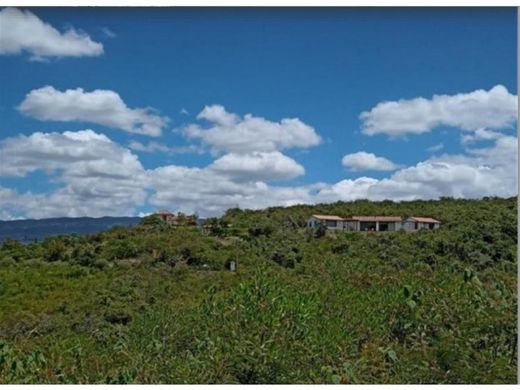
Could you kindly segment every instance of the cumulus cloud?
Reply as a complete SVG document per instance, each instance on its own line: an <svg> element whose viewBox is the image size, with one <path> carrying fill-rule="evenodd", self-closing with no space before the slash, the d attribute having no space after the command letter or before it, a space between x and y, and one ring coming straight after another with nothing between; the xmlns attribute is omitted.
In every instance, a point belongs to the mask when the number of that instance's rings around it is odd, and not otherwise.
<svg viewBox="0 0 520 390"><path fill-rule="evenodd" d="M434 199L444 196L449 196L459 198L477 198L485 196L515 196L517 192L518 158L517 137L505 136L497 140L491 147L466 150L468 154L445 155L420 162L414 166L401 169L389 177L381 180L364 177L353 180L344 180L332 185L326 186L318 192L317 198L324 201L343 200L353 200L363 198L374 200L390 199L395 200Z"/></svg>
<svg viewBox="0 0 520 390"><path fill-rule="evenodd" d="M371 187L379 182L377 179L366 177L361 177L354 180L348 179L342 180L336 183L324 185L319 190L315 196L315 201L324 202L332 202L340 200L349 201L359 199L366 199L368 196L368 191Z"/></svg>
<svg viewBox="0 0 520 390"><path fill-rule="evenodd" d="M211 123L209 128L204 128L198 124L191 124L181 130L188 138L199 139L216 153L221 152L241 153L256 152L270 152L293 148L307 148L321 144L321 139L314 129L297 118L285 118L278 122L273 122L260 117L256 117L251 114L247 114L243 117L227 112L223 106L217 105L207 106L198 114L197 119Z"/></svg>
<svg viewBox="0 0 520 390"><path fill-rule="evenodd" d="M129 143L128 147L133 150L142 152L151 153L163 153L171 155L176 154L184 154L191 153L202 154L203 150L199 147L195 145L180 146L176 147L171 147L161 143L154 141L150 141L144 144L137 141L133 140Z"/></svg>
<svg viewBox="0 0 520 390"><path fill-rule="evenodd" d="M253 153L243 154L230 153L223 156L214 161L209 168L214 171L230 177L240 182L247 181L270 181L290 179L305 174L304 168L293 159L279 152L251 152Z"/></svg>
<svg viewBox="0 0 520 390"><path fill-rule="evenodd" d="M44 22L35 15L29 11L24 11L14 8L5 8L0 11L0 27L1 31L0 46L0 54L7 55L14 55L19 54L25 51L31 54L31 60L42 60L52 57L73 57L96 56L103 54L103 44L95 42L86 34L80 31L70 28L64 32L60 32L50 25Z"/></svg>
<svg viewBox="0 0 520 390"><path fill-rule="evenodd" d="M500 138L504 136L502 133L485 129L477 129L474 133L464 134L461 137L461 144L467 144L474 143L478 141L486 141L495 140Z"/></svg>
<svg viewBox="0 0 520 390"><path fill-rule="evenodd" d="M165 208L187 212L196 212L203 216L219 215L231 207L258 209L267 207L361 199L381 200L386 199L398 200L435 199L444 196L475 198L486 196L513 196L517 194L518 154L518 138L497 132L491 136L487 132L475 131L473 135L488 140L484 147L467 141L463 152L456 154L444 154L426 159L413 166L398 168L388 178L380 179L365 176L355 179L341 180L335 183L316 183L302 186L274 185L272 181L294 178L304 173L304 167L278 150L227 152L205 167L191 167L170 165L149 169L144 168L138 158L131 150L116 143L104 135L90 130L73 132L53 133L35 133L29 136L21 135L0 141L0 176L28 177L35 171L42 171L59 187L43 193L21 192L7 188L0 188L0 218L75 216L135 215L139 209ZM237 119L216 110L207 114L220 123L230 124ZM140 145L150 149L160 149L161 143Z"/></svg>
<svg viewBox="0 0 520 390"><path fill-rule="evenodd" d="M311 200L305 190L296 188L273 188L260 179L270 180L279 179L303 173L303 168L294 161L278 152L243 155L224 156L209 166L201 168L171 165L149 170L145 170L136 156L130 150L119 145L104 135L90 130L72 132L34 133L28 136L21 135L0 141L0 154L2 161L0 168L0 177L26 177L35 171L44 171L58 185L58 189L46 193L20 192L6 188L1 189L0 217L13 219L18 215L35 218L66 216L72 217L79 216L128 215L135 214L138 207L149 205L191 212L197 211L203 215L216 215L235 205L252 208L278 204L288 205ZM237 162L246 165L241 169L233 164ZM262 172L265 168L273 177Z"/></svg>
<svg viewBox="0 0 520 390"><path fill-rule="evenodd" d="M363 112L360 116L362 123L362 132L367 135L384 134L395 137L410 134L422 134L440 126L456 127L468 131L474 131L481 128L498 129L512 126L517 119L517 96L509 93L503 85L497 85L488 91L480 89L469 93L463 93L452 95L435 95L430 99L419 97L415 99L383 102L378 104L369 111Z"/></svg>
<svg viewBox="0 0 520 390"><path fill-rule="evenodd" d="M469 149L465 154L445 155L429 159L410 167L400 169L388 178L380 179L365 177L328 184L318 183L302 186L273 186L251 174L248 181L245 176L235 176L216 170L210 165L202 168L171 165L145 170L129 151L115 144L111 145L112 150L111 157L121 172L116 175L103 176L102 168L107 162L95 164L99 169L88 169L90 160L98 161L103 158L96 153L78 152L52 155L48 144L40 157L42 161L53 160L41 166L56 170L63 186L54 192L43 194L21 193L5 188L0 191L1 200L0 215L7 217L28 216L32 217L100 215L130 215L140 206L166 208L207 216L219 215L231 207L258 209L273 206L285 206L362 199L381 200L388 199L397 200L434 199L444 196L475 198L486 196L514 196L517 192L517 172L518 154L516 137L504 136L488 147ZM71 137L87 143L96 142L113 143L97 134L79 132ZM11 166L11 174L26 173L35 169L35 163L17 159L10 165L21 165L18 170ZM20 152L31 153L36 149L25 146ZM120 163L126 159L133 160L135 164ZM62 133L60 138L70 138L71 134ZM57 146L62 144L54 140L49 143ZM39 138L38 145L46 144Z"/></svg>
<svg viewBox="0 0 520 390"><path fill-rule="evenodd" d="M2 161L0 168L0 176L24 177L36 171L43 171L61 186L57 191L42 194L5 192L2 195L2 206L23 209L27 216L36 218L54 216L79 216L128 215L133 213L136 205L145 201L146 192L143 184L146 179L145 172L137 157L128 150L113 142L107 137L90 130L85 130L76 132L50 133L37 132L29 136L21 135L17 137L8 138L0 142L0 154Z"/></svg>
<svg viewBox="0 0 520 390"><path fill-rule="evenodd" d="M114 216L133 216L136 212L136 205L144 202L144 194L136 192L134 187L130 188L131 192L125 191L127 188L119 188L119 192L109 187L109 183L103 183L107 185L104 190L96 181L92 182L85 181L83 187L72 184L49 193L37 193L27 192L23 193L12 190L2 192L0 187L0 219L38 218L69 217L78 217L87 216L91 217ZM98 185L93 189L87 187L92 184Z"/></svg>
<svg viewBox="0 0 520 390"><path fill-rule="evenodd" d="M126 149L113 142L103 134L99 134L91 130L84 130L75 132L67 131L60 133L55 132L51 133L36 132L29 136L21 135L12 138L8 138L0 142L0 153L2 157L2 163L0 169L2 176L24 176L28 173L38 170L42 170L51 173L56 170L62 170L68 175L72 174L85 176L89 172L111 177L118 177L128 173L133 174L137 169L141 171L142 167L136 156Z"/></svg>
<svg viewBox="0 0 520 390"><path fill-rule="evenodd" d="M237 182L228 176L211 169L182 167L172 165L155 169L149 172L150 184L155 191L148 201L154 206L171 208L178 207L189 214L195 212L202 216L212 216L219 215L229 208L235 207L255 209L278 205L279 206L288 206L296 204L312 203L311 190L314 186L290 187L271 186L264 182L260 181Z"/></svg>
<svg viewBox="0 0 520 390"><path fill-rule="evenodd" d="M342 160L343 166L353 171L364 171L368 170L379 171L389 171L396 170L400 166L387 159L383 157L379 157L372 153L369 153L362 151L354 153L345 155Z"/></svg>
<svg viewBox="0 0 520 390"><path fill-rule="evenodd" d="M119 129L127 132L152 136L161 136L162 129L168 122L168 118L159 116L151 108L129 108L116 92L109 90L95 90L91 92L86 92L82 88L70 89L62 92L51 86L47 86L30 91L18 107L19 111L26 115L42 121L60 121L64 122L75 121L93 123Z"/></svg>
<svg viewBox="0 0 520 390"><path fill-rule="evenodd" d="M453 155L447 154L420 162L414 166L399 169L388 178L377 179L366 176L351 180L342 180L336 183L316 183L304 186L274 186L260 180L241 182L232 177L208 168L192 168L172 166L158 168L151 173L152 187L155 191L149 202L159 207L181 206L188 212L196 211L203 215L219 215L229 207L236 207L256 209L274 206L287 206L297 204L310 204L342 200L347 201L362 199L381 200L390 199L395 200L436 199L443 196L449 196L459 198L479 198L485 196L513 196L517 195L518 153L516 137L505 136L498 139L490 146L481 148L467 149L466 153Z"/></svg>
<svg viewBox="0 0 520 390"><path fill-rule="evenodd" d="M367 177L344 180L334 183L318 183L302 186L271 186L264 177L255 176L255 163L248 174L241 172L232 175L228 169L219 170L212 164L202 168L171 165L145 170L134 154L102 135L87 130L78 132L52 133L36 133L28 137L22 136L2 141L0 152L4 161L0 176L27 175L38 169L54 174L61 187L49 193L20 193L8 188L0 188L0 218L26 217L132 215L138 207L161 207L188 212L196 212L203 216L219 215L230 207L258 209L273 206L283 206L363 199L379 200L390 199L395 200L434 199L444 196L475 198L486 196L514 196L517 192L517 176L518 150L516 137L504 136L493 141L492 146L467 149L465 154L444 155L426 160L410 167L400 169L384 180ZM224 168L234 168L233 164Z"/></svg>

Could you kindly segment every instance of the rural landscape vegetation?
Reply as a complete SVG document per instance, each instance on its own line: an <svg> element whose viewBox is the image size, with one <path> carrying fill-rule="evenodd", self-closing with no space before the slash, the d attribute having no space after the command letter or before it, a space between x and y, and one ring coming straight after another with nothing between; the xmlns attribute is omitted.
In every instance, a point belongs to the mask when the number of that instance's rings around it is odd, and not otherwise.
<svg viewBox="0 0 520 390"><path fill-rule="evenodd" d="M1 7L0 18L0 384L446 384L516 383L518 362L517 272L518 174L517 9L512 7L311 7Z"/></svg>
<svg viewBox="0 0 520 390"><path fill-rule="evenodd" d="M132 227L117 227L105 232L83 236L65 235L27 244L12 240L3 241L0 251L0 383L492 383L516 383L517 358L517 198L487 198L476 200L444 198L436 201L384 202L359 201L257 210L230 209L220 218L207 219L204 226L185 224L171 225L152 215ZM343 215L428 215L443 221L440 230L409 232L332 232L304 227L312 213ZM233 260L238 265L234 273L229 266Z"/></svg>

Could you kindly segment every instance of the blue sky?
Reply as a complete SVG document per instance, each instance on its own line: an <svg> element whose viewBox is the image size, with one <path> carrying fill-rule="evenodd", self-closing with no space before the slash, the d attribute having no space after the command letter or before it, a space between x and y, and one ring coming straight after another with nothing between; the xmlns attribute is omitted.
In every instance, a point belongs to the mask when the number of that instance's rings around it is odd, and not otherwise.
<svg viewBox="0 0 520 390"><path fill-rule="evenodd" d="M516 165L507 167L503 155L516 161L516 10L512 8L332 8L271 9L195 8L33 8L24 10L2 9L4 43L0 43L1 124L0 149L3 155L0 168L0 218L97 215L134 215L164 208L214 216L235 205L249 208L362 198L399 200L445 196L468 197L517 195ZM140 121L159 121L152 132L138 129ZM117 93L126 110L117 111L117 102L102 100ZM245 133L247 147L232 146ZM249 123L243 119L246 113L263 120ZM107 161L99 150L114 150ZM201 116L205 107L222 107ZM500 179L500 185L493 184L486 175ZM103 174L112 170L122 173L118 176ZM257 144L260 140L271 141L268 146ZM298 123L285 123L283 119L296 119ZM204 133L213 127L214 137ZM142 150L151 141L156 146Z"/></svg>

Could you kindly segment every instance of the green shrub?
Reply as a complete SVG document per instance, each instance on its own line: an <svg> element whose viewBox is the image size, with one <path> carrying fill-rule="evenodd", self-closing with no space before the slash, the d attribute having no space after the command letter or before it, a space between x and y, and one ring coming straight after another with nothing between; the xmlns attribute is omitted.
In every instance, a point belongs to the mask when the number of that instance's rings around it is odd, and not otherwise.
<svg viewBox="0 0 520 390"><path fill-rule="evenodd" d="M68 248L64 240L58 237L59 238L53 238L45 240L43 245L45 249L44 256L44 260L51 262L60 261L66 261L69 259L68 252Z"/></svg>

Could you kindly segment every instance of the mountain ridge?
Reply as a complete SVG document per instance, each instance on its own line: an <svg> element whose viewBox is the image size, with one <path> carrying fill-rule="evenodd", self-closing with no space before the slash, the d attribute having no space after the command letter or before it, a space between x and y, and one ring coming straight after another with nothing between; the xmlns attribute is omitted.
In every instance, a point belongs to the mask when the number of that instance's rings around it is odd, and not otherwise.
<svg viewBox="0 0 520 390"><path fill-rule="evenodd" d="M110 229L116 226L132 226L137 224L142 219L139 217L122 217L105 216L101 217L64 217L37 219L4 220L0 220L0 242L10 239L14 239L23 242L37 241L48 237L69 234L76 234L80 235L93 234Z"/></svg>

